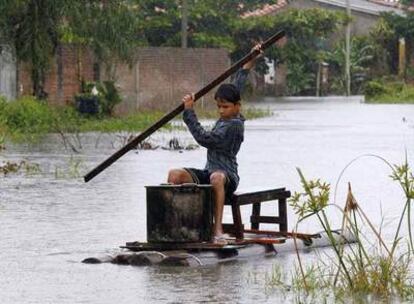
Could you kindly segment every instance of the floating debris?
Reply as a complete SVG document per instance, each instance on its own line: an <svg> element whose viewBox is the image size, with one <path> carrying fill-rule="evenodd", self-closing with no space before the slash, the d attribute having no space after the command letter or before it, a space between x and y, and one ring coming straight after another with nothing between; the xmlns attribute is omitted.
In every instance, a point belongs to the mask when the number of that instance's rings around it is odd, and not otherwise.
<svg viewBox="0 0 414 304"><path fill-rule="evenodd" d="M185 145L181 143L180 142L177 137L173 137L170 141L169 139L168 145L166 147L162 147L162 149L167 150L175 151L179 151L181 152L184 150L193 150L199 148L199 146L195 144L188 144L187 146L183 146Z"/></svg>
<svg viewBox="0 0 414 304"><path fill-rule="evenodd" d="M7 161L0 165L0 173L2 173L4 177L10 174L14 173L18 173L22 170L24 170L26 174L35 173L41 172L39 164L34 163L32 164L25 161L15 162Z"/></svg>
<svg viewBox="0 0 414 304"><path fill-rule="evenodd" d="M154 150L159 148L159 146L153 144L148 141L144 141L139 143L138 142L137 149L142 150Z"/></svg>

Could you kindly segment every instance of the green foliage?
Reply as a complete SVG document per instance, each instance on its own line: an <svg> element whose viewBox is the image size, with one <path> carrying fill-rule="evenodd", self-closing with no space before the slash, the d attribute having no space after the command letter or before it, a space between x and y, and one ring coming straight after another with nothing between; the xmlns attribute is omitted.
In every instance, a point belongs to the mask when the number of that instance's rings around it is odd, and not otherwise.
<svg viewBox="0 0 414 304"><path fill-rule="evenodd" d="M101 115L108 116L112 116L114 107L122 101L117 88L114 81L105 81L101 82L82 82L81 89L82 93L75 95L75 100L79 103L81 99L93 101L97 100L99 107L99 111Z"/></svg>
<svg viewBox="0 0 414 304"><path fill-rule="evenodd" d="M130 9L130 1L104 1L38 0L2 0L0 4L0 36L3 42L13 45L18 59L28 63L31 69L31 75L33 83L33 94L40 99L46 98L48 93L44 91L45 76L50 66L50 61L60 43L71 42L91 46L100 61L111 60L115 57L125 61L131 61L133 48L142 42L137 34L139 30L142 19L137 19L134 10Z"/></svg>
<svg viewBox="0 0 414 304"><path fill-rule="evenodd" d="M327 48L327 38L348 20L346 15L340 12L318 9L299 10L295 9L292 9L279 13L275 16L270 16L255 18L249 18L235 22L235 31L234 35L238 48L231 54L234 60L238 59L244 54L249 51L255 40L264 39L277 30L284 29L288 37L288 43L282 48L270 48L266 53L266 57L276 60L278 62L286 62L288 66L287 86L290 94L295 95L308 93L312 90L316 83L315 76L317 67L317 63L323 59L322 55ZM263 63L259 61L258 68L262 74L268 69Z"/></svg>
<svg viewBox="0 0 414 304"><path fill-rule="evenodd" d="M414 198L414 177L410 167L409 166L407 159L402 165L394 165L392 174L391 178L399 183L404 192L406 199L404 210L400 218L400 221L394 238L393 251L396 247L399 240L399 233L405 212L406 212L407 216L407 220L409 236L409 242L411 249L414 255L414 247L412 231L411 222L411 215L412 201Z"/></svg>
<svg viewBox="0 0 414 304"><path fill-rule="evenodd" d="M11 102L0 101L0 125L0 129L8 135L18 139L34 139L45 134L50 131L50 126L53 121L51 109L43 102L31 98L25 97L18 100Z"/></svg>
<svg viewBox="0 0 414 304"><path fill-rule="evenodd" d="M222 47L234 52L237 46L234 40L233 35L235 25L240 19L240 15L244 12L255 9L269 2L265 0L236 1L218 0L188 0L188 47ZM149 45L154 46L180 46L181 40L181 2L174 0L161 1L157 0L137 0L134 1L137 6L136 14L138 19L145 20L145 25L140 32Z"/></svg>
<svg viewBox="0 0 414 304"><path fill-rule="evenodd" d="M365 95L368 99L369 98L387 93L387 89L386 88L382 82L375 80L369 81L371 82L366 83L364 91L365 91Z"/></svg>
<svg viewBox="0 0 414 304"><path fill-rule="evenodd" d="M370 67L373 63L375 51L374 50L374 46L368 37L362 36L354 36L351 40L350 67L351 79L351 88L353 94L358 94L362 91L364 83L370 76ZM327 52L327 60L330 64L334 79L335 79L333 86L335 89L341 93L346 92L346 76L345 69L346 55L345 40L338 42L332 51Z"/></svg>
<svg viewBox="0 0 414 304"><path fill-rule="evenodd" d="M40 98L45 98L44 86L45 78L50 62L50 57L54 52L58 43L59 35L57 31L59 21L62 17L66 6L67 1L63 0L54 1L40 0L29 0L21 1L5 0L0 2L0 36L4 42L8 42L13 45L18 59L29 63L31 67L31 75L33 82L33 93Z"/></svg>
<svg viewBox="0 0 414 304"><path fill-rule="evenodd" d="M365 85L365 91L366 97L368 102L377 103L414 103L414 86L397 80L388 80L385 78L381 79L377 79L369 82Z"/></svg>
<svg viewBox="0 0 414 304"><path fill-rule="evenodd" d="M119 59L125 62L132 62L135 47L141 45L146 45L145 41L139 33L146 24L144 19L137 18L137 10L133 5L133 1L120 0L122 1L69 1L69 5L65 19L60 19L59 28L62 42L76 42L91 47L98 59L98 61L111 62L115 59Z"/></svg>
<svg viewBox="0 0 414 304"><path fill-rule="evenodd" d="M34 163L30 163L26 161L22 161L18 162L6 161L8 162L3 162L0 166L0 174L1 174L5 177L11 174L16 174L22 171L23 171L27 174L26 175L38 173L41 171L40 168L39 164Z"/></svg>
<svg viewBox="0 0 414 304"><path fill-rule="evenodd" d="M398 71L398 40L401 38L405 38L407 52L406 50L407 62L411 61L411 55L414 49L414 12L408 12L403 16L392 13L385 13L381 15L380 28L374 32L373 36L384 49L386 49L388 62L392 72L397 73Z"/></svg>
<svg viewBox="0 0 414 304"><path fill-rule="evenodd" d="M295 211L295 213L299 215L300 218L304 218L319 212L327 206L329 199L330 185L321 181L320 179L315 180L307 181L299 168L297 170L300 176L301 182L304 192L295 192L290 200L290 204Z"/></svg>
<svg viewBox="0 0 414 304"><path fill-rule="evenodd" d="M298 169L303 189L303 193L296 193L290 201L295 211L299 216L298 224L311 215L315 215L326 233L336 254L328 262L321 259L317 265L313 264L310 269L306 269L302 266L299 254L299 267L296 274L292 279L293 290L300 292L304 289L307 294L326 295L333 295L335 299L344 299L344 297L365 299L366 303L368 299L379 298L387 302L397 297L400 301L409 301L414 299L414 282L412 277L413 257L414 249L411 231L411 206L414 195L414 177L407 161L401 165L391 165L383 159L392 171L391 178L400 184L404 192L406 200L390 251L377 229L373 226L353 196L349 185L347 201L344 211L343 228L351 231L355 237L357 243L344 249L332 236L333 231L330 226L325 210L328 205L335 206L328 203L329 193L329 186L319 180L313 181L306 180L302 172ZM404 254L402 250L396 250L402 239L399 234L402 223L406 215L409 234L409 252ZM367 246L365 240L366 236L362 236L362 228L365 224L376 236L377 240L370 239ZM379 245L372 247L377 241Z"/></svg>
<svg viewBox="0 0 414 304"><path fill-rule="evenodd" d="M80 114L73 107L51 107L31 97L25 97L18 100L9 102L0 99L0 136L3 138L8 138L14 141L36 141L49 133L58 133L62 135L65 133L73 133L93 131L107 132L128 131L139 131L148 127L157 120L162 117L163 113L159 112L142 112L123 118L88 118Z"/></svg>
<svg viewBox="0 0 414 304"><path fill-rule="evenodd" d="M107 115L111 116L113 112L114 107L122 101L114 82L112 81L103 81L103 82L99 84L98 89L101 95L100 103L102 107L102 111L104 115Z"/></svg>
<svg viewBox="0 0 414 304"><path fill-rule="evenodd" d="M400 2L399 0L400 4L407 6L412 6L414 5L414 1L412 0L400 0Z"/></svg>
<svg viewBox="0 0 414 304"><path fill-rule="evenodd" d="M139 112L126 117L120 118L115 118L115 117L103 119L91 118L93 119L83 119L80 124L78 128L78 132L87 132L92 131L107 132L128 131L128 132L144 130L155 122L163 116L162 112L151 111L147 112ZM170 126L166 124L165 128L169 128Z"/></svg>

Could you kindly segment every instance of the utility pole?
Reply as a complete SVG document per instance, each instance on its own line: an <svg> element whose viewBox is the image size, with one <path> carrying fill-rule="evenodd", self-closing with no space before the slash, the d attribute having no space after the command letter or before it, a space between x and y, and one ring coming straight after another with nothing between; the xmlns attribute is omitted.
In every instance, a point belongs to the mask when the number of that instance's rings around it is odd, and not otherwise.
<svg viewBox="0 0 414 304"><path fill-rule="evenodd" d="M346 96L350 96L351 94L351 83L350 62L350 56L351 48L350 44L351 38L351 13L350 0L346 0L346 10L349 21L346 27L346 38L345 36L346 42L346 48L345 69L346 89Z"/></svg>
<svg viewBox="0 0 414 304"><path fill-rule="evenodd" d="M182 0L181 15L182 13L181 24L181 47L183 48L187 48L188 26L188 0Z"/></svg>

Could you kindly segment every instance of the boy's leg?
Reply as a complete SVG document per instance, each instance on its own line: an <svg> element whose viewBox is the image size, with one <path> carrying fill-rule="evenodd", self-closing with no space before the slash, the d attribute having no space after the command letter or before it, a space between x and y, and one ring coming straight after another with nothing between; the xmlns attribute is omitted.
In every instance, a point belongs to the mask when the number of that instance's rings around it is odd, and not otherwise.
<svg viewBox="0 0 414 304"><path fill-rule="evenodd" d="M189 183L193 183L194 182L192 177L190 173L187 171L183 169L173 169L169 171L168 176L168 183L177 184Z"/></svg>
<svg viewBox="0 0 414 304"><path fill-rule="evenodd" d="M210 176L210 182L212 186L215 200L214 221L213 234L217 237L223 235L223 225L222 227L223 212L225 200L225 186L227 181L227 177L225 173L221 171L214 171Z"/></svg>

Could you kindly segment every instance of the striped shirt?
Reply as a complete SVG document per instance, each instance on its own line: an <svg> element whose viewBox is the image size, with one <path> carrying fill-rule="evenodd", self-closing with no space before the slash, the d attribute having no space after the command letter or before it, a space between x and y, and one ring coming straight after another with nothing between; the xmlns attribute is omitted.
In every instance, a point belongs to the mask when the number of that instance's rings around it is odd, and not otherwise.
<svg viewBox="0 0 414 304"><path fill-rule="evenodd" d="M207 148L207 162L204 168L210 172L218 170L226 172L228 176L237 186L239 182L238 165L236 156L244 139L244 118L241 114L234 118L226 120L220 119L217 121L211 131L206 130L201 126L193 109L185 109L183 113L183 119L197 143L206 148ZM240 70L236 75L234 83L240 92L243 88L248 75L249 70Z"/></svg>

